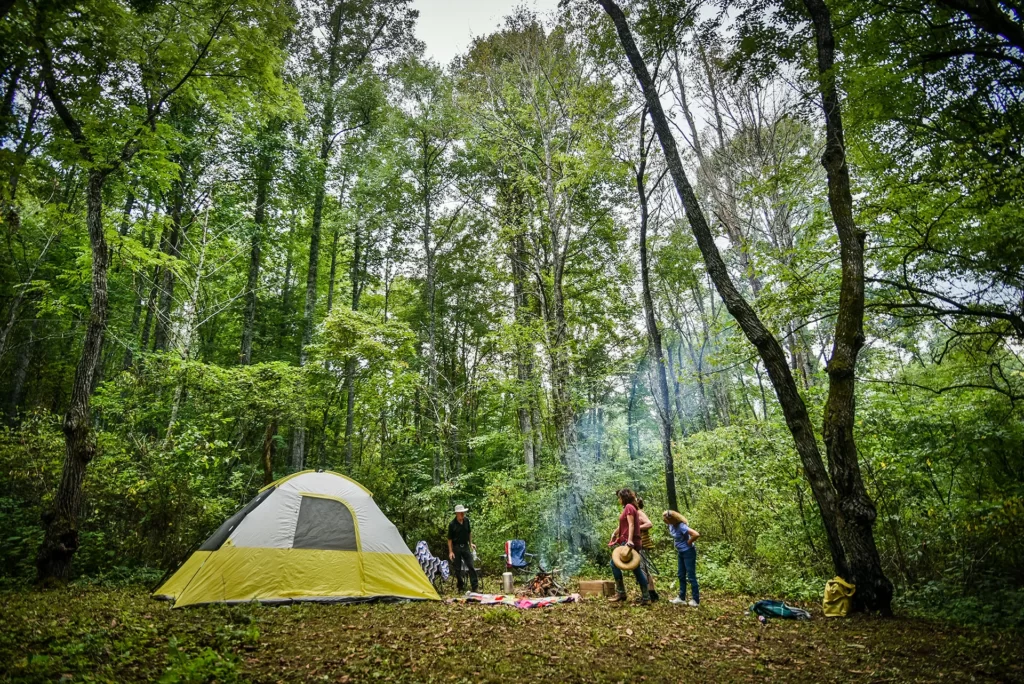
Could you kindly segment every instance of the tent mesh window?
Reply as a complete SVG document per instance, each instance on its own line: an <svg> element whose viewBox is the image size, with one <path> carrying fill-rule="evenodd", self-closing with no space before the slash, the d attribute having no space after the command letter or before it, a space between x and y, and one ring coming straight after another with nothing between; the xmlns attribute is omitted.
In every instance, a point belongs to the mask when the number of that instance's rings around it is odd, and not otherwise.
<svg viewBox="0 0 1024 684"><path fill-rule="evenodd" d="M301 502L292 548L349 551L357 551L357 546L355 524L349 509L341 501L311 496L303 496Z"/></svg>

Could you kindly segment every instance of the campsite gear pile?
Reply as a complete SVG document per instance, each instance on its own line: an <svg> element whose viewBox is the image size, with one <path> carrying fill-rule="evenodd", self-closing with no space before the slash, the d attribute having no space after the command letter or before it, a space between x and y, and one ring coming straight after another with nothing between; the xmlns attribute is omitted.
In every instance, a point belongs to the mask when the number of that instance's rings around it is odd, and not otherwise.
<svg viewBox="0 0 1024 684"><path fill-rule="evenodd" d="M487 594L472 592L467 592L464 596L446 600L450 603L472 603L484 605L503 605L523 609L550 607L558 604L579 602L579 594L574 594L558 596L533 597L515 596L508 594Z"/></svg>
<svg viewBox="0 0 1024 684"><path fill-rule="evenodd" d="M375 503L370 492L353 480L337 473L307 470L284 477L262 489L257 496L222 524L154 593L154 597L174 601L174 607L208 603L239 603L243 602L286 603L299 601L346 602L386 599L440 599L400 534Z"/></svg>
<svg viewBox="0 0 1024 684"><path fill-rule="evenodd" d="M528 592L540 596L555 596L564 592L564 589L556 583L551 573L541 571L532 579L526 583L525 587Z"/></svg>
<svg viewBox="0 0 1024 684"><path fill-rule="evenodd" d="M750 606L749 612L758 615L760 623L765 624L766 619L773 618L804 620L811 619L811 614L807 611L803 609L790 606L784 602L771 600L762 600Z"/></svg>
<svg viewBox="0 0 1024 684"><path fill-rule="evenodd" d="M827 582L825 588L823 602L823 610L826 617L845 617L850 611L852 607L852 598L856 591L856 587L837 576Z"/></svg>

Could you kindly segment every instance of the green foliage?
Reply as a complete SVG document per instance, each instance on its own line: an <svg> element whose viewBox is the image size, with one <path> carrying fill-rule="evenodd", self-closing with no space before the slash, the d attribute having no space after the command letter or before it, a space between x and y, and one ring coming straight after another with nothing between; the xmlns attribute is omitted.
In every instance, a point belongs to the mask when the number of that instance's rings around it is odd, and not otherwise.
<svg viewBox="0 0 1024 684"><path fill-rule="evenodd" d="M613 491L628 485L645 497L662 587L673 582L676 557L659 515L666 506L658 413L673 412L671 444L683 512L700 532L698 573L708 589L814 600L833 571L822 525L765 370L709 283L704 263L664 178L665 162L653 142L648 154L649 238L654 306L667 358L670 398L656 397L637 284L635 165L641 113L614 34L594 3L566 3L550 21L520 10L446 68L424 59L412 32L416 16L409 1L196 3L86 1L77 4L15 2L0 28L0 411L0 584L21 585L32 577L41 519L60 482L65 449L62 425L93 295L84 190L90 168L111 168L100 199L110 256L107 333L90 406L96 453L85 476L74 587L83 591L155 581L268 481L303 467L340 469L365 484L411 546L423 538L440 555L453 504L469 505L484 568L500 571L503 542L522 538L544 566L569 574L608 576L606 541L619 513ZM857 438L862 476L876 507L875 538L904 610L996 624L1020 624L1024 510L1021 219L1019 48L944 4L906 10L846 0L830 4L842 59L837 67L859 226L867 231L868 308L857 376ZM801 3L732 3L714 18L678 1L622 2L674 112L685 162L733 280L781 342L815 423L825 402L840 269L820 155L824 139L819 115L803 96L816 82L813 37ZM244 679L245 660L231 654L259 643L258 619L244 609L214 613L224 629L154 650L138 678L192 681ZM100 627L54 634L66 644L28 657L21 670L43 680L102 653ZM532 624L515 612L491 611L481 626L512 631ZM83 144L60 117L60 100L82 124ZM585 636L605 647L619 637L609 626ZM40 81L51 53L57 93ZM142 644L126 636L111 659Z"/></svg>
<svg viewBox="0 0 1024 684"><path fill-rule="evenodd" d="M236 659L232 657L224 657L208 647L193 656L178 649L178 641L172 637L169 641L169 657L170 663L167 670L159 679L160 684L203 684L210 682L230 683L240 681Z"/></svg>

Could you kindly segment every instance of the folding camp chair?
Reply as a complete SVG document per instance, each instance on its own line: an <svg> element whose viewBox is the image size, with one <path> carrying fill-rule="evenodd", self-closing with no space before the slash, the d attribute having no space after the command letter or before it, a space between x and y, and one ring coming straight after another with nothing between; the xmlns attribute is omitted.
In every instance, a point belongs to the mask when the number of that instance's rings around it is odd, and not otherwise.
<svg viewBox="0 0 1024 684"><path fill-rule="evenodd" d="M509 540L505 542L505 551L504 556L506 567L506 571L516 574L521 574L528 573L533 571L534 555L526 552L526 542L523 540Z"/></svg>

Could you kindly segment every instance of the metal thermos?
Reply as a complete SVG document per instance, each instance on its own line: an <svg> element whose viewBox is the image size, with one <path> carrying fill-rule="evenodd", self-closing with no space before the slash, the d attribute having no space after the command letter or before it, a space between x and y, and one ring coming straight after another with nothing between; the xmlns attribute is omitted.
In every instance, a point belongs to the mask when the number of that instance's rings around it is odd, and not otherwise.
<svg viewBox="0 0 1024 684"><path fill-rule="evenodd" d="M502 579L503 593L508 594L512 594L514 589L513 578L513 574L510 572L503 572Z"/></svg>

